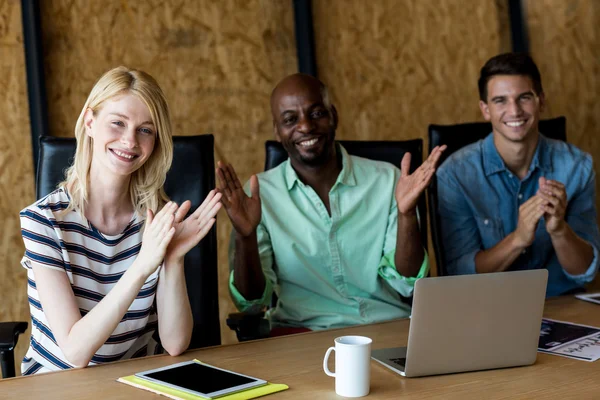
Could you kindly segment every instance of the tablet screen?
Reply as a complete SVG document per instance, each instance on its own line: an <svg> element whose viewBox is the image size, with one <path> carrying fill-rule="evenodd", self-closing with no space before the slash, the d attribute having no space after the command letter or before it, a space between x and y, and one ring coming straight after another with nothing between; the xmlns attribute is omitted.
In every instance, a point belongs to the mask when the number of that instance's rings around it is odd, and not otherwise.
<svg viewBox="0 0 600 400"><path fill-rule="evenodd" d="M257 380L244 376L239 375L194 362L173 368L155 372L144 374L144 376L190 390L207 394L250 383L258 381Z"/></svg>

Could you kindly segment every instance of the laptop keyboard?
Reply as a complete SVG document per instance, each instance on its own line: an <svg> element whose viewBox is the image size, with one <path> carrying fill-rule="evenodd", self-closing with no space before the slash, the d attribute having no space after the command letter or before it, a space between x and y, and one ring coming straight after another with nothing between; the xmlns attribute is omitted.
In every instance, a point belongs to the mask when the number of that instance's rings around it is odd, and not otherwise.
<svg viewBox="0 0 600 400"><path fill-rule="evenodd" d="M405 367L406 363L406 358L390 358L390 361L394 362L396 364L401 365L399 366Z"/></svg>

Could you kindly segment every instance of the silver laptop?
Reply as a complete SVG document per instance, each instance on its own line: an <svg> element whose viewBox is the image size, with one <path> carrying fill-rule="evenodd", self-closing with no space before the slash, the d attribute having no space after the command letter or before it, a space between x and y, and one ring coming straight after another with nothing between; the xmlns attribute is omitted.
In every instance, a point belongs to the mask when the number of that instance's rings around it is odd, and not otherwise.
<svg viewBox="0 0 600 400"><path fill-rule="evenodd" d="M546 269L427 278L418 280L415 285L408 341L408 347L377 349L372 351L372 358L385 366L406 377L413 377L527 365L535 363L543 311L548 273Z"/></svg>

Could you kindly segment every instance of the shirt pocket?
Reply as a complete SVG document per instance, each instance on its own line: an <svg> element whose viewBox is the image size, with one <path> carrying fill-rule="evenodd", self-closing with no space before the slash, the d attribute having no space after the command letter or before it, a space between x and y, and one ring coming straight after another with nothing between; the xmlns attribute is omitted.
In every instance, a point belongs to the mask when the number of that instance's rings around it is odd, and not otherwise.
<svg viewBox="0 0 600 400"><path fill-rule="evenodd" d="M313 235L308 235L303 238L297 236L292 243L288 245L287 251L276 251L274 260L277 265L277 274L280 284L286 281L291 282L296 285L309 287L319 283L322 279L329 280L327 272L331 263L331 256L329 250L329 246L320 240L314 240L314 238L326 239L319 234L313 231Z"/></svg>
<svg viewBox="0 0 600 400"><path fill-rule="evenodd" d="M483 249L485 250L493 247L505 237L503 227L502 220L498 218L487 217L483 216L484 217L475 217L478 227L480 234L481 241Z"/></svg>

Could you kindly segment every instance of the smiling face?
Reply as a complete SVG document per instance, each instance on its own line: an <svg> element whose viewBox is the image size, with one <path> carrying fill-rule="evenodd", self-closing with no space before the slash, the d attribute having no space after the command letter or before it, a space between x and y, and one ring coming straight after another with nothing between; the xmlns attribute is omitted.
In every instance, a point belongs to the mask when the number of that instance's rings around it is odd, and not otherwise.
<svg viewBox="0 0 600 400"><path fill-rule="evenodd" d="M92 170L112 173L119 176L129 176L143 165L151 155L154 148L156 137L156 130L150 112L144 102L134 94L126 93L106 101L101 109L94 114L91 109L87 110L85 116L85 127L87 135L91 137L93 143Z"/></svg>
<svg viewBox="0 0 600 400"><path fill-rule="evenodd" d="M484 118L492 124L495 141L519 143L517 142L537 141L539 117L544 105L544 98L543 93L536 93L531 77L522 75L494 75L487 83L487 101L480 101L480 108Z"/></svg>
<svg viewBox="0 0 600 400"><path fill-rule="evenodd" d="M293 164L299 164L314 167L326 164L335 154L335 131L337 123L337 115L334 107L324 99L325 89L317 79L306 75L297 74L284 79L274 90L271 100L275 135L288 153Z"/></svg>

